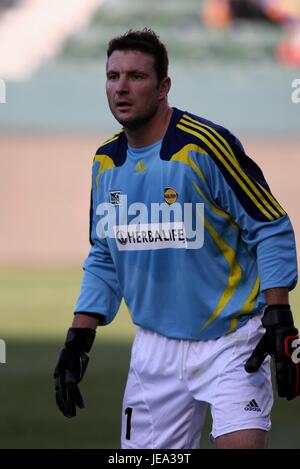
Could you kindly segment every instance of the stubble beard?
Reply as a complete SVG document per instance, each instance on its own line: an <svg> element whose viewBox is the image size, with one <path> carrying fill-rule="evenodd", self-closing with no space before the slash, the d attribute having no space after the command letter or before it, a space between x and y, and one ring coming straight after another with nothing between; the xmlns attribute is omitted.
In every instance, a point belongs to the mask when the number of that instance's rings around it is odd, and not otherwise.
<svg viewBox="0 0 300 469"><path fill-rule="evenodd" d="M134 116L128 119L120 117L116 113L111 110L112 113L117 121L122 125L125 130L127 129L130 131L136 131L142 128L150 122L157 112L158 108L158 106L153 106L153 107L149 109L147 113L145 114Z"/></svg>

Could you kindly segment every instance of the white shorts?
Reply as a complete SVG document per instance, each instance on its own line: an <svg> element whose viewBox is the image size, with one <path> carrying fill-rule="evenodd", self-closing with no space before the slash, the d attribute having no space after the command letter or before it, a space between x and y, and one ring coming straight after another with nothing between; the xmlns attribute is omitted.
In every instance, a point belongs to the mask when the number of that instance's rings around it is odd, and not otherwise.
<svg viewBox="0 0 300 469"><path fill-rule="evenodd" d="M139 328L132 347L131 361L122 409L122 448L173 449L198 448L207 405L210 405L213 423L211 434L213 438L235 431L247 429L261 429L267 431L271 428L270 415L273 403L273 395L270 372L270 356L266 360L257 373L249 374L244 370L244 365L264 331L259 317L254 317L238 330L217 340L197 341L169 339L151 331Z"/></svg>

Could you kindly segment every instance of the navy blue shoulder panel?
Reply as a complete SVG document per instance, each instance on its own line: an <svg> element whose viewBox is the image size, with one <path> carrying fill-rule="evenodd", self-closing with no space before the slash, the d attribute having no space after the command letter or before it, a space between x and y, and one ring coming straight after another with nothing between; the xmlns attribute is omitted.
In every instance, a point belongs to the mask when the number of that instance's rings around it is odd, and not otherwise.
<svg viewBox="0 0 300 469"><path fill-rule="evenodd" d="M176 153L187 143L191 143L191 138L188 136L183 134L177 127L177 125L181 118L184 112L176 108L173 108L173 113L167 130L162 143L160 154L160 158L166 161L170 160L172 156ZM196 138L195 142L199 143Z"/></svg>
<svg viewBox="0 0 300 469"><path fill-rule="evenodd" d="M228 143L232 149L234 154L240 165L245 171L249 175L255 180L264 186L268 190L270 190L266 180L260 167L246 154L242 144L239 139L226 128L211 121L198 117L199 122L201 122L209 126L217 131ZM190 113L190 116L195 118L198 116L192 116Z"/></svg>
<svg viewBox="0 0 300 469"><path fill-rule="evenodd" d="M207 153L218 167L227 182L235 193L241 204L249 215L257 220L264 221L272 221L285 215L284 211L273 196L265 179L263 173L259 167L245 152L239 140L227 129L210 121L186 112L180 115L176 127L191 142L197 142Z"/></svg>
<svg viewBox="0 0 300 469"><path fill-rule="evenodd" d="M123 165L126 159L127 151L127 139L124 131L122 131L115 135L101 145L96 152L96 155L103 154L108 155L114 162L115 166L119 166Z"/></svg>

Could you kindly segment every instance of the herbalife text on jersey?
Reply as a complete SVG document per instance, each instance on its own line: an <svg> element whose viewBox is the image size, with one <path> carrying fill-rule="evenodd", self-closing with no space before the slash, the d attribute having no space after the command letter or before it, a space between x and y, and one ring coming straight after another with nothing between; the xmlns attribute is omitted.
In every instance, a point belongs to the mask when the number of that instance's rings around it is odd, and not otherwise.
<svg viewBox="0 0 300 469"><path fill-rule="evenodd" d="M171 204L165 203L150 203L149 206L143 203L137 202L128 204L127 195L123 195L119 198L120 202L117 205L106 202L101 203L97 206L96 213L100 218L96 226L96 234L100 239L107 238L115 238L119 250L147 250L169 248L199 249L203 246L204 240L204 203L187 203L181 204L177 202Z"/></svg>

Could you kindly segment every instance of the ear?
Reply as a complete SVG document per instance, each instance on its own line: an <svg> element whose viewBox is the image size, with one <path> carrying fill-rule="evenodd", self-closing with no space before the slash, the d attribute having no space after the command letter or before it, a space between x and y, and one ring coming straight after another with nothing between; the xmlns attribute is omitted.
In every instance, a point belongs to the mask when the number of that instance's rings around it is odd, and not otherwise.
<svg viewBox="0 0 300 469"><path fill-rule="evenodd" d="M159 99L163 99L167 98L169 91L171 87L171 79L168 77L164 77L166 78L163 78L159 85Z"/></svg>

